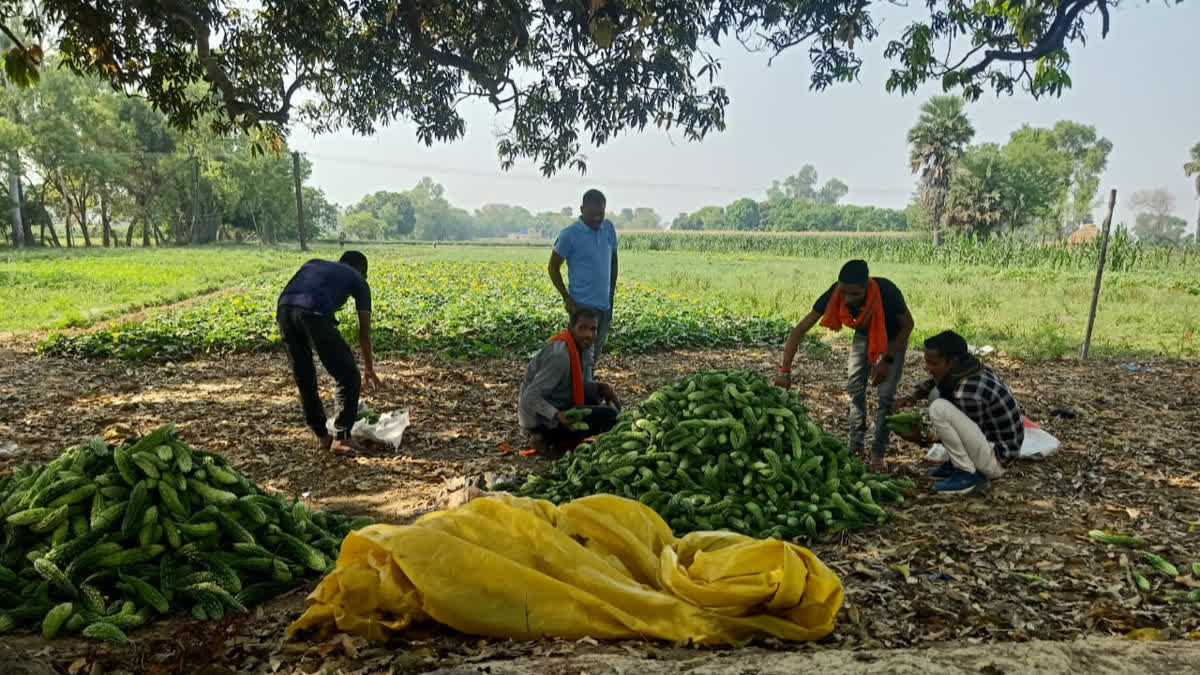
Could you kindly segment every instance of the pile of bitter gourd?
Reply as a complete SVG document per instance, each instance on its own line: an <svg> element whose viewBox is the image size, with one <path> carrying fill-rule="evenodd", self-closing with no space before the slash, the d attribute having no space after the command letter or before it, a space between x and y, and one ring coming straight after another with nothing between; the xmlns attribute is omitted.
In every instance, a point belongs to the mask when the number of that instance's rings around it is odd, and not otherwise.
<svg viewBox="0 0 1200 675"><path fill-rule="evenodd" d="M863 462L852 456L841 438L825 433L809 419L795 392L770 385L764 378L750 370L701 371L660 388L635 410L622 411L614 428L555 461L546 473L530 475L519 493L559 503L591 494L610 493L637 500L658 512L676 533L725 529L759 537L817 539L821 534L884 522L889 516L882 503L903 503L902 492L913 484L867 473Z"/></svg>
<svg viewBox="0 0 1200 675"><path fill-rule="evenodd" d="M302 503L266 493L229 466L221 456L185 446L168 424L134 441L111 447L99 438L71 448L43 466L22 468L0 482L0 633L21 625L37 628L49 639L63 630L123 643L128 629L175 610L187 610L197 619L219 619L228 611L240 611L297 586L305 577L331 570L346 532L371 523L371 518L352 519L336 512L309 512Z"/></svg>

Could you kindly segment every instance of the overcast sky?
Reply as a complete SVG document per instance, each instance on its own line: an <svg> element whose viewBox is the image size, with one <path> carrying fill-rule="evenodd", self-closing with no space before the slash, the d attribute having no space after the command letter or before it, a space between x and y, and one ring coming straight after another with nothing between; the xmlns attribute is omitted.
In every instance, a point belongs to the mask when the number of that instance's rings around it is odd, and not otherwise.
<svg viewBox="0 0 1200 675"><path fill-rule="evenodd" d="M917 94L903 97L884 92L888 66L881 54L886 40L899 32L904 22L899 13L885 13L880 38L866 50L861 81L820 92L808 91L809 64L804 47L787 52L768 67L766 54L746 52L740 45L718 50L724 64L720 77L730 94L726 130L695 144L655 129L626 135L598 149L590 149L587 175L566 171L546 180L529 164L502 172L495 153L496 118L488 104L473 102L462 106L468 135L456 143L426 147L416 141L413 126L397 123L367 139L344 132L315 138L303 128L294 132L291 143L314 159L314 180L334 201L346 205L375 190L407 190L426 174L444 185L450 202L469 209L496 202L522 205L536 211L577 205L584 188L598 187L607 193L610 207L652 206L668 221L679 213L748 196L762 199L771 181L789 175L808 162L816 167L821 180L837 176L851 187L844 202L902 208L909 200L915 182L907 167L906 131L917 118L919 105L941 88L931 84ZM1118 188L1118 220L1132 221L1127 199L1134 191L1165 186L1177 197L1176 213L1194 223L1197 206L1191 184L1181 171L1191 146L1200 141L1200 1L1178 5L1134 0L1113 11L1109 38L1100 41L1097 24L1090 25L1088 46L1072 48L1072 89L1058 99L1034 100L1026 94L998 98L988 94L966 109L976 128L976 141L1002 141L1023 122L1046 127L1063 118L1090 124L1115 144L1100 189Z"/></svg>

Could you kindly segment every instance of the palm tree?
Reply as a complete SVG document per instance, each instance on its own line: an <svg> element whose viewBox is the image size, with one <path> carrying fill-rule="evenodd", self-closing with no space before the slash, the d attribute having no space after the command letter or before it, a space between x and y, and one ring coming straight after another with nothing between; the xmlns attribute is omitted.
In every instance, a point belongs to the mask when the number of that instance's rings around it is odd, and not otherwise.
<svg viewBox="0 0 1200 675"><path fill-rule="evenodd" d="M1197 199L1200 199L1200 141L1192 147L1190 153L1192 159L1184 164L1185 175L1189 177L1195 175L1195 188ZM1200 244L1200 210L1197 214L1196 232L1195 241Z"/></svg>
<svg viewBox="0 0 1200 675"><path fill-rule="evenodd" d="M913 173L920 173L921 184L920 191L921 201L932 222L935 246L941 245L941 221L943 209L950 184L952 170L956 159L961 156L974 134L974 129L964 112L964 100L954 96L934 96L922 106L920 118L907 134L907 139L911 146L910 155L910 166Z"/></svg>

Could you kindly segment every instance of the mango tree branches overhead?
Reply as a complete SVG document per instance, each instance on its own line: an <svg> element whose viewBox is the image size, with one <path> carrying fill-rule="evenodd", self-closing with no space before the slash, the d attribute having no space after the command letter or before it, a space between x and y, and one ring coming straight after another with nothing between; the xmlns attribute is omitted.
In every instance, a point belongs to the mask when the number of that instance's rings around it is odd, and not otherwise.
<svg viewBox="0 0 1200 675"><path fill-rule="evenodd" d="M724 128L728 95L717 79L722 65L711 49L728 38L774 54L807 44L813 90L856 79L861 66L859 51L889 26L879 16L894 4L877 0L492 0L139 0L98 4L83 0L0 1L0 26L14 43L3 55L10 82L35 85L43 49L58 51L69 68L97 75L122 91L142 94L182 129L211 119L219 131L258 127L277 140L296 121L320 132L344 128L366 135L395 120L411 121L425 144L461 138L467 125L455 106L464 99L485 99L511 119L496 143L502 166L529 158L547 175L567 167L585 169L582 144L601 145L619 133L647 127L676 128L693 141ZM930 78L975 98L986 88L1009 94L1019 85L1034 95L1057 94L1070 85L1068 48L1085 41L1089 24L1105 35L1115 0L982 0L973 4L950 0L914 8L918 19L887 38L886 56L894 65L886 87L908 93ZM210 85L201 96L188 88L198 80Z"/></svg>

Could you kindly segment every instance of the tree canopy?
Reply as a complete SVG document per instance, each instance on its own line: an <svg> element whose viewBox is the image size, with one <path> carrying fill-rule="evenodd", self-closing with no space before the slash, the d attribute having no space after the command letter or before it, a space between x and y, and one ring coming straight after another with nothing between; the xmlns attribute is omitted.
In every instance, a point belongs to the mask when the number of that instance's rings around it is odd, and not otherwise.
<svg viewBox="0 0 1200 675"><path fill-rule="evenodd" d="M619 132L651 126L679 129L690 140L724 128L729 95L717 79L721 66L712 49L730 39L773 56L804 44L812 65L810 89L856 80L862 65L860 53L867 43L886 39L887 90L909 93L931 79L974 99L987 90L1006 95L1019 88L1035 96L1056 95L1069 86L1070 51L1110 27L1110 10L1122 0L983 0L973 3L927 1L918 19L906 25L880 21L880 1L797 2L790 0L499 0L471 3L443 0L277 0L250 4L227 0L143 0L97 4L83 0L0 0L0 32L14 43L3 55L5 73L18 86L36 84L45 54L57 52L67 67L99 78L122 91L143 95L179 129L207 124L219 130L258 128L275 148L295 120L319 132L343 128L365 135L397 119L411 120L425 144L461 138L466 124L456 104L469 97L488 101L508 118L496 146L503 167L523 158L536 162L547 175L565 167L585 168L582 144L602 145Z"/></svg>

